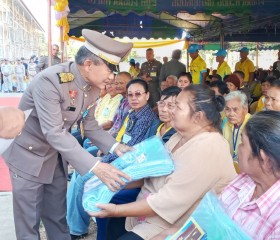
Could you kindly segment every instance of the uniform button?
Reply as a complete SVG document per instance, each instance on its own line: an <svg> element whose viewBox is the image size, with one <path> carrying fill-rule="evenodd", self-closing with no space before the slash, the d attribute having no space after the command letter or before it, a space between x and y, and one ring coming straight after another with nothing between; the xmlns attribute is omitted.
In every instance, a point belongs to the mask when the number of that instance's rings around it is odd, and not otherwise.
<svg viewBox="0 0 280 240"><path fill-rule="evenodd" d="M89 96L86 94L83 96L86 98Z"/></svg>
<svg viewBox="0 0 280 240"><path fill-rule="evenodd" d="M65 121L67 121L67 118L62 119Z"/></svg>
<svg viewBox="0 0 280 240"><path fill-rule="evenodd" d="M31 146L29 146L28 149L31 150L34 148Z"/></svg>

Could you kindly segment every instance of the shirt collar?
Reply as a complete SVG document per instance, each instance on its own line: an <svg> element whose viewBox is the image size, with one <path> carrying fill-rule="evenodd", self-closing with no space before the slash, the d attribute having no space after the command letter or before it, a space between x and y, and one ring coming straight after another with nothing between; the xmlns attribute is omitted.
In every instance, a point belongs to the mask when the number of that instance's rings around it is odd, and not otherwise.
<svg viewBox="0 0 280 240"><path fill-rule="evenodd" d="M277 181L277 182L272 185L269 189L256 200L256 203L258 206L262 215L266 215L266 214L270 209L270 208L273 204L275 202L280 200L280 180Z"/></svg>
<svg viewBox="0 0 280 240"><path fill-rule="evenodd" d="M70 67L70 72L72 72L74 74L75 78L75 82L78 88L82 90L83 92L87 92L91 90L94 87L90 85L85 81L85 80L80 73L80 72L76 63L72 63Z"/></svg>
<svg viewBox="0 0 280 240"><path fill-rule="evenodd" d="M248 210L252 210L253 209L258 208L262 216L265 216L270 209L274 202L279 201L280 199L280 180L279 180L275 183L262 195L256 200L251 202L251 198L253 194L256 185L255 183L247 174L243 173L239 175L239 177L235 179L237 180L232 182L233 187L238 191L238 197L240 202L244 201L244 199L247 203L246 206L242 206L244 207Z"/></svg>
<svg viewBox="0 0 280 240"><path fill-rule="evenodd" d="M138 119L142 117L144 112L146 112L146 111L149 107L149 105L147 104L144 106L138 111L137 112L134 110L131 111L130 116L136 119Z"/></svg>
<svg viewBox="0 0 280 240"><path fill-rule="evenodd" d="M241 127L241 131L251 116L251 114L247 113L245 116L243 123L242 122L240 129ZM231 128L235 127L233 126L235 125L229 122L228 123Z"/></svg>

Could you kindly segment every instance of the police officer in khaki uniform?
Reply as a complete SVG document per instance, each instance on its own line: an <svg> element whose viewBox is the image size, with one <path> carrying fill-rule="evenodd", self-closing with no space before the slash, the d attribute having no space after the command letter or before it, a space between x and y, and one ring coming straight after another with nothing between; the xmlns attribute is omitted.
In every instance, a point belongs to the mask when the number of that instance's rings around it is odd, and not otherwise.
<svg viewBox="0 0 280 240"><path fill-rule="evenodd" d="M61 63L61 59L58 56L59 50L59 46L57 44L53 44L52 47L52 66ZM36 69L37 73L47 68L49 63L48 64L49 59L48 56L41 56L36 67Z"/></svg>
<svg viewBox="0 0 280 240"><path fill-rule="evenodd" d="M74 62L68 62L50 67L36 75L34 79L22 97L19 108L23 110L33 109L21 133L5 153L4 157L9 167L13 186L13 208L17 239L35 240L39 239L39 226L41 218L46 229L48 240L71 240L66 221L66 213L67 161L82 175L91 171L96 175L112 190L118 190L124 183L121 177L129 179L127 175L110 165L99 161L80 146L76 139L70 133L71 126L82 119L81 126L85 136L91 139L93 143L101 149L103 153L114 152L120 155L131 149L127 146L117 143L115 139L100 127L94 117L95 108L92 104L98 96L100 90L113 79L114 75L112 70L116 68L119 63L131 50L133 44L118 42L100 33L84 29L82 33L87 42L79 49Z"/></svg>

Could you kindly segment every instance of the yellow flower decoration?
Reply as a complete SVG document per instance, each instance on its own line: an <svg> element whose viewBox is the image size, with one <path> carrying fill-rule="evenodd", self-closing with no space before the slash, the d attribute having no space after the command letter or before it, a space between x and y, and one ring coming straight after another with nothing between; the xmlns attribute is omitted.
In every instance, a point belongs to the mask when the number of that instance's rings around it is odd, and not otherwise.
<svg viewBox="0 0 280 240"><path fill-rule="evenodd" d="M65 42L68 42L69 38L68 34L69 32L69 25L67 17L68 14L66 11L67 11L68 5L68 0L55 0L54 10L58 13L62 13L62 14L61 15L60 20L59 18L56 22L56 24L58 27L62 27L63 33L62 39L61 40ZM63 13L66 13L67 13L66 15L64 14Z"/></svg>
<svg viewBox="0 0 280 240"><path fill-rule="evenodd" d="M64 72L62 73L58 73L59 78L60 82L60 83L64 83L71 82L74 80L74 75L72 73L68 72Z"/></svg>

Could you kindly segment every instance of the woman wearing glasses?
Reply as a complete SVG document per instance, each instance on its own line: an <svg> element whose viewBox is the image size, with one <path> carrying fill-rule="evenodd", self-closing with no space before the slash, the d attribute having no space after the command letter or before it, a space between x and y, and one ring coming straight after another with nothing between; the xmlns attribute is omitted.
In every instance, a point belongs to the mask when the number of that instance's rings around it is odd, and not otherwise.
<svg viewBox="0 0 280 240"><path fill-rule="evenodd" d="M162 138L163 142L167 142L170 138L176 131L172 126L171 121L170 109L173 109L175 106L175 101L177 96L182 90L178 87L174 86L166 88L163 92L160 99L157 103L158 110L159 116L160 121L154 121L152 125L148 130L146 134L145 139L155 135ZM118 204L122 204L132 202L134 202L141 188L136 188L134 189L124 189L119 192L112 198L111 203ZM106 240L106 230L107 226L108 218L96 218L97 226L97 240Z"/></svg>
<svg viewBox="0 0 280 240"><path fill-rule="evenodd" d="M171 86L173 87L169 87L162 91L160 100L157 103L157 108L160 121L160 123L156 122L151 126L146 134L147 138L155 135L160 137L165 143L169 140L172 135L176 132L172 125L170 110L172 110L175 106L175 104L176 98L181 91L180 87L175 86Z"/></svg>
<svg viewBox="0 0 280 240"><path fill-rule="evenodd" d="M180 226L186 221L206 192L213 188L219 193L236 175L230 153L228 144L221 134L220 125L221 118L219 113L224 106L224 99L219 96L215 96L214 92L207 87L202 85L192 85L182 90L176 99L175 107L171 111L174 128L177 132L170 139L166 144L167 149L171 152L175 165L175 171L168 176L144 179L144 182L139 181L139 186L143 185L136 202L121 205L109 204L101 204L96 206L104 210L90 215L97 217L111 217L107 227L107 240L114 239L123 240L128 239L132 240L151 239L165 229Z"/></svg>
<svg viewBox="0 0 280 240"><path fill-rule="evenodd" d="M125 117L121 127L117 135L116 140L127 145L132 146L142 141L147 138L146 134L152 124L159 124L159 119L148 104L149 95L147 82L141 79L134 79L129 81L126 87L127 89L127 98L131 109ZM82 201L83 185L88 179L92 177L92 174L88 174L75 179L75 181L71 181L67 194L67 220L72 238L72 239L76 239L87 234L89 225L90 217L84 210L82 206ZM109 154L102 157L102 162L105 162L109 163L119 157L115 154ZM140 189L135 189L126 196L132 198L134 201Z"/></svg>
<svg viewBox="0 0 280 240"><path fill-rule="evenodd" d="M127 91L127 96L129 104L131 108L126 117L124 117L124 121L116 137L116 140L127 145L132 146L142 141L146 138L146 134L153 122L159 123L159 119L153 111L151 107L149 106L148 101L150 94L148 91L148 86L147 82L141 79L133 79L126 85ZM111 162L118 157L116 154L110 154L103 157L102 162Z"/></svg>

